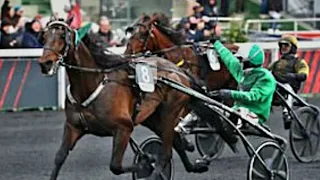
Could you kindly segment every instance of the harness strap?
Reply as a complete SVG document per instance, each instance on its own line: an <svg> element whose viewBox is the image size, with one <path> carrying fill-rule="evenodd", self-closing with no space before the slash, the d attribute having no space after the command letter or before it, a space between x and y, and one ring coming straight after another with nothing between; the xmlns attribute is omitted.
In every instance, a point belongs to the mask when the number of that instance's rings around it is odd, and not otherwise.
<svg viewBox="0 0 320 180"><path fill-rule="evenodd" d="M82 107L86 107L93 101L94 101L101 92L103 90L105 83L108 79L107 75L105 75L104 79L103 79L93 93L85 100L81 103L80 104ZM76 104L78 104L78 103L72 95L71 91L71 87L72 86L68 85L67 90L67 96L70 102L75 105Z"/></svg>

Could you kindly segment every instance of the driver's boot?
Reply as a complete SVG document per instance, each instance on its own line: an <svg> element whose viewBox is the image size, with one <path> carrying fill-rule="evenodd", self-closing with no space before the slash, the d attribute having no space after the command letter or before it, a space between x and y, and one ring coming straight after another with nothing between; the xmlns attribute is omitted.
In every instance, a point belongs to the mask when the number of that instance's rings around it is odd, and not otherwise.
<svg viewBox="0 0 320 180"><path fill-rule="evenodd" d="M284 129L287 129L285 130L290 129L291 125L291 117L288 112L283 112L283 117L284 125Z"/></svg>

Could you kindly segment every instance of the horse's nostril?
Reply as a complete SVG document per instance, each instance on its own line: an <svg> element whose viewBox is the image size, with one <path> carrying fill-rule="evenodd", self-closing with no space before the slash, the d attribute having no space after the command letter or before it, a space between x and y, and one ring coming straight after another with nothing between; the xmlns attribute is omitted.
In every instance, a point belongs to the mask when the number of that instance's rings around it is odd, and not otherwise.
<svg viewBox="0 0 320 180"><path fill-rule="evenodd" d="M50 66L54 63L52 61L48 61L44 63L46 65L44 66L50 67L52 67Z"/></svg>

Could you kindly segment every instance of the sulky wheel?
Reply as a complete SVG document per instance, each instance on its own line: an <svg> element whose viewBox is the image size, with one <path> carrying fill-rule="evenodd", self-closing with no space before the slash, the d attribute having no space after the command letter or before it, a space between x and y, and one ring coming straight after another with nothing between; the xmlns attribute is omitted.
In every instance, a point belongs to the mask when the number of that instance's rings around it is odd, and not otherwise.
<svg viewBox="0 0 320 180"><path fill-rule="evenodd" d="M133 180L141 179L146 180L173 180L174 176L174 169L173 160L171 159L169 163L164 167L160 173L158 169L158 171L154 168L156 164L159 164L159 161L162 159L163 155L163 151L162 142L159 138L155 137L150 137L141 143L140 148L143 152L145 156L139 153L135 154L134 160L134 164L145 164L141 170L137 172L134 172L132 175Z"/></svg>
<svg viewBox="0 0 320 180"><path fill-rule="evenodd" d="M202 156L206 155L209 156L211 160L212 160L219 157L223 152L225 144L225 143L218 133L196 133L195 136L196 146L200 155ZM214 126L208 122L204 121L199 121L197 127L200 128L210 128L214 130Z"/></svg>
<svg viewBox="0 0 320 180"><path fill-rule="evenodd" d="M270 141L268 141L263 143L258 147L256 151L259 156L253 155L250 159L247 177L248 180L289 180L289 169L287 159L283 151L280 147L279 145L274 142Z"/></svg>
<svg viewBox="0 0 320 180"><path fill-rule="evenodd" d="M319 146L320 134L320 126L318 118L317 120L317 115L318 113L316 111L309 107L302 107L298 109L297 109L296 113L299 119L299 121L295 119L293 119L291 124L290 131L290 143L292 152L295 157L299 162L303 162L305 163L310 162L316 159L317 151Z"/></svg>

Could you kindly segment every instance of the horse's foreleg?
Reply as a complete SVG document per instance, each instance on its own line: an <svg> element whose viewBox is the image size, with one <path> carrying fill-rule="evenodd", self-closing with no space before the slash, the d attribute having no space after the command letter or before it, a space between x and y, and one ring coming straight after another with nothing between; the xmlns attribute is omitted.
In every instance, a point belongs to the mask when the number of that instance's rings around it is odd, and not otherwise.
<svg viewBox="0 0 320 180"><path fill-rule="evenodd" d="M174 135L174 128L176 124L176 122L179 118L182 113L183 105L181 104L177 104L173 103L169 106L164 105L161 109L161 131L162 129L161 137L163 142L164 154L165 155L163 160L162 165L163 166L171 160L172 156L172 151ZM170 106L173 105L175 106Z"/></svg>
<svg viewBox="0 0 320 180"><path fill-rule="evenodd" d="M132 166L126 167L122 167L122 163L123 157L129 141L133 127L129 128L118 128L115 132L113 139L113 143L112 156L110 165L110 169L113 173L117 175L122 174L128 172L132 172L134 171L134 167ZM129 122L131 121L130 119Z"/></svg>
<svg viewBox="0 0 320 180"><path fill-rule="evenodd" d="M68 155L70 150L72 150L78 140L81 138L82 134L77 131L73 130L73 128L69 125L66 123L65 122L63 136L61 145L55 157L55 166L51 174L50 180L56 180L60 170L66 159Z"/></svg>
<svg viewBox="0 0 320 180"><path fill-rule="evenodd" d="M200 164L195 164L191 162L190 163L189 157L188 157L186 152L184 143L181 137L178 133L175 133L173 144L174 149L175 149L179 156L187 172L201 173L204 172L208 171L208 167L204 165Z"/></svg>

